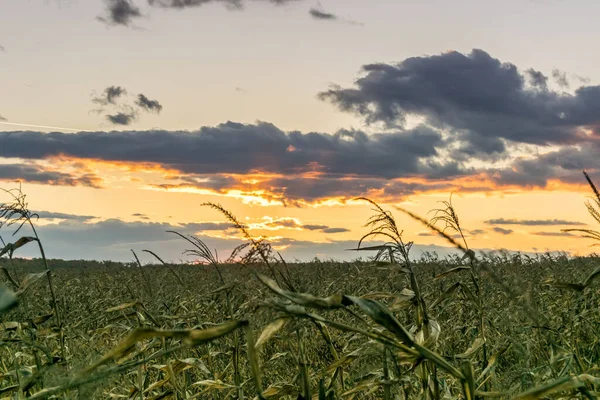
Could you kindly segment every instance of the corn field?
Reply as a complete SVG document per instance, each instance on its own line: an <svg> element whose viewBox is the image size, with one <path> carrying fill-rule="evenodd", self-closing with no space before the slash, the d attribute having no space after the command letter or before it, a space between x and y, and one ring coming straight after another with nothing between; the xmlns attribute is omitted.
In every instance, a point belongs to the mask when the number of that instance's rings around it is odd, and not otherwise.
<svg viewBox="0 0 600 400"><path fill-rule="evenodd" d="M189 245L186 254L198 262L191 264L168 264L149 248L157 263L142 265L134 251L131 263L47 260L35 228L35 215L29 211L21 191L9 191L12 200L0 207L1 231L14 232L28 225L34 234L3 245L0 262L3 282L0 286L0 398L13 399L111 399L470 399L499 398L532 399L569 398L596 399L600 394L600 262L597 256L482 254L470 248L450 199L427 220L400 208L389 210L368 199L361 199L374 211L356 248L378 252L372 261L288 263L261 238L256 238L234 215L217 204L205 203L234 225L246 241L226 260L221 260L198 238L171 232ZM458 256L441 259L429 253L415 259L393 214L417 219L456 248ZM19 248L38 245L41 257L30 261L18 258ZM599 216L600 196L587 175L595 197L586 204L593 218ZM597 232L588 230L577 232L592 240ZM364 247L372 238L384 241L382 245Z"/></svg>

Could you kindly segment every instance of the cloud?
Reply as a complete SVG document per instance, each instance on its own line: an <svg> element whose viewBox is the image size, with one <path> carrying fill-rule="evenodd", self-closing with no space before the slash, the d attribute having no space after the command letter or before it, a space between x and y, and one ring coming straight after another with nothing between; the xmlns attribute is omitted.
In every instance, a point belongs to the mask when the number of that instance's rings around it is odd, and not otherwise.
<svg viewBox="0 0 600 400"><path fill-rule="evenodd" d="M525 71L525 72L529 79L529 81L532 86L542 90L547 90L548 86L547 88L548 77L543 74L542 72L534 70L535 69L529 69Z"/></svg>
<svg viewBox="0 0 600 400"><path fill-rule="evenodd" d="M148 0L149 5L157 7L166 8L182 9L202 6L211 3L220 3L224 4L231 9L242 9L249 0ZM261 1L277 5L281 5L294 2L299 0L260 0ZM260 1L258 0L252 0L255 1Z"/></svg>
<svg viewBox="0 0 600 400"><path fill-rule="evenodd" d="M176 260L181 258L181 254L187 246L184 241L175 239L175 235L165 232L169 230L175 230L185 234L194 234L193 229L171 224L147 222L126 222L116 219L110 219L93 223L84 223L77 221L64 221L39 227L38 232L45 246L47 256L51 258L74 259L85 259L131 261L132 257L130 249L134 249L142 256L141 250L150 249L169 260ZM211 238L206 238L212 249L217 243L221 248L225 247L224 242ZM39 256L34 250L24 248L17 255Z"/></svg>
<svg viewBox="0 0 600 400"><path fill-rule="evenodd" d="M512 225L535 226L552 226L559 225L557 226L576 225L584 225L583 223L575 221L568 220L554 219L532 220L508 219L500 218L483 221L487 224L500 225Z"/></svg>
<svg viewBox="0 0 600 400"><path fill-rule="evenodd" d="M222 193L232 190L261 191L281 202L290 201L290 205L299 200L314 201L332 197L349 198L376 192L380 198L396 198L430 189L446 189L454 187L448 180L469 174L453 161L445 163L436 162L429 158L438 154L437 147L444 145L440 134L430 129L419 127L409 131L368 135L360 131L341 130L333 134L312 132L285 132L268 123L244 124L229 122L215 127L205 127L193 132L152 130L145 131L80 132L71 134L31 132L0 132L0 157L45 160L59 156L77 159L159 166L166 170L167 181L150 183L152 187L167 190L185 190L192 188ZM112 123L131 123L133 118L122 112L113 116ZM413 178L443 179L443 183L398 181ZM257 179L253 184L244 177L249 174L258 175Z"/></svg>
<svg viewBox="0 0 600 400"><path fill-rule="evenodd" d="M35 164L0 164L0 180L7 181L22 181L32 183L65 186L84 186L97 188L100 187L100 178L91 173L75 174L54 170Z"/></svg>
<svg viewBox="0 0 600 400"><path fill-rule="evenodd" d="M308 225L303 225L303 228L312 231L317 230L321 230L328 229L328 226L326 225L310 224L306 224Z"/></svg>
<svg viewBox="0 0 600 400"><path fill-rule="evenodd" d="M111 26L132 26L134 20L143 17L141 10L132 0L104 0L106 7L105 15L97 17L97 20ZM228 9L235 10L241 10L250 0L147 0L148 5L155 8L172 9L182 9L198 7L212 3L220 3L225 5ZM258 1L267 2L276 5L281 5L301 0L251 0L252 1Z"/></svg>
<svg viewBox="0 0 600 400"><path fill-rule="evenodd" d="M428 158L437 155L437 146L444 145L440 134L428 128L420 127L410 131L392 133L368 135L360 131L341 130L334 134L318 133L284 132L270 123L245 124L229 122L215 127L205 127L193 132L152 130L146 131L81 132L72 134L31 132L0 132L0 156L34 159L43 159L60 155L77 158L138 163L153 163L189 174L216 174L261 172L265 173L288 174L317 173L335 178L342 176L397 178L440 173L440 178L465 174L452 163L438 165ZM122 121L120 116L114 122L130 122L130 118L125 114Z"/></svg>
<svg viewBox="0 0 600 400"><path fill-rule="evenodd" d="M0 46L0 52L5 52L5 47L1 45Z"/></svg>
<svg viewBox="0 0 600 400"><path fill-rule="evenodd" d="M93 219L97 218L96 216L82 215L71 214L58 212L44 211L34 211L35 215L36 213L40 219L57 219L73 221L86 222Z"/></svg>
<svg viewBox="0 0 600 400"><path fill-rule="evenodd" d="M562 88L569 88L570 84L566 73L557 69L553 69L552 74L553 77L558 85Z"/></svg>
<svg viewBox="0 0 600 400"><path fill-rule="evenodd" d="M7 119L1 115L0 116L0 121L7 121Z"/></svg>
<svg viewBox="0 0 600 400"><path fill-rule="evenodd" d="M145 214L141 213L135 213L131 216L139 218L143 220L148 220L151 218Z"/></svg>
<svg viewBox="0 0 600 400"><path fill-rule="evenodd" d="M474 235L481 235L486 233L486 231L482 229L477 229L469 231L469 234Z"/></svg>
<svg viewBox="0 0 600 400"><path fill-rule="evenodd" d="M300 229L301 225L297 219L291 218L287 218L283 217L285 218L280 218L261 223L250 225L256 229L266 229L271 228L276 229L285 228Z"/></svg>
<svg viewBox="0 0 600 400"><path fill-rule="evenodd" d="M152 100L148 99L145 95L141 94L139 94L135 104L139 106L141 108L149 112L153 112L157 113L157 114L161 112L163 107L157 100Z"/></svg>
<svg viewBox="0 0 600 400"><path fill-rule="evenodd" d="M130 0L105 0L107 9L106 16L96 18L105 24L117 26L118 25L125 26L129 26L134 19L142 17L140 9Z"/></svg>
<svg viewBox="0 0 600 400"><path fill-rule="evenodd" d="M122 125L126 126L131 124L131 123L137 119L137 115L133 112L126 113L124 112L119 112L115 114L110 114L106 115L106 119L115 125Z"/></svg>
<svg viewBox="0 0 600 400"><path fill-rule="evenodd" d="M325 233L331 233L329 234L338 233L349 232L349 229L343 228L331 227L327 225L313 224L302 224L300 220L296 218L284 217L273 219L265 216L263 221L256 223L248 223L248 229L265 230L270 230L289 229L300 230L319 231Z"/></svg>
<svg viewBox="0 0 600 400"><path fill-rule="evenodd" d="M301 206L306 202L311 203L324 201L334 198L338 201L343 201L361 196L365 196L375 198L379 201L394 201L419 192L442 191L446 192L459 190L470 191L468 187L445 180L441 182L412 182L399 179L390 179L373 176L369 178L365 177L340 176L336 175L329 176L325 174L317 176L299 174L294 176L262 176L248 181L248 177L243 175L238 176L206 175L185 178L182 183L153 185L158 189L180 191L206 190L224 195L232 190L244 193L260 192L265 199L277 201L289 206Z"/></svg>
<svg viewBox="0 0 600 400"><path fill-rule="evenodd" d="M222 3L226 5L231 8L240 9L243 5L243 0L148 0L148 3L152 6L166 8L172 8L181 9L185 8L198 7L210 3Z"/></svg>
<svg viewBox="0 0 600 400"><path fill-rule="evenodd" d="M104 112L104 106L113 106L114 113L106 114L105 118L114 125L118 125L127 126L137 120L138 116L132 105L126 104L117 105L117 101L127 95L127 90L120 86L109 86L104 90L100 96L94 96L91 101L103 107L93 111L100 114ZM156 100L151 100L143 94L138 94L134 104L145 111L159 114L162 110L163 106Z"/></svg>
<svg viewBox="0 0 600 400"><path fill-rule="evenodd" d="M108 104L114 105L116 104L116 100L128 93L122 86L110 86L105 88L101 95L102 96L92 97L92 101L103 106L110 105Z"/></svg>
<svg viewBox="0 0 600 400"><path fill-rule="evenodd" d="M337 233L341 233L350 232L350 230L345 228L326 228L322 230L324 233L328 233L332 234Z"/></svg>
<svg viewBox="0 0 600 400"><path fill-rule="evenodd" d="M480 154L506 153L507 144L518 143L541 145L571 145L579 143L585 139L585 130L600 126L600 86L581 86L572 94L553 91L545 87L547 79L543 74L533 70L522 72L514 65L492 57L483 50L475 49L469 54L463 54L455 51L433 56L407 58L397 64L370 64L363 66L364 75L356 81L356 85L348 89L336 86L319 94L320 98L336 105L340 110L360 115L369 123L383 122L388 128L404 127L408 116L420 116L429 126L444 128L451 136L448 142L457 146L462 151L471 154ZM530 88L527 82L534 83Z"/></svg>
<svg viewBox="0 0 600 400"><path fill-rule="evenodd" d="M514 231L510 229L506 229L499 227L493 227L492 230L497 233L499 233L503 235L508 235L513 233Z"/></svg>
<svg viewBox="0 0 600 400"><path fill-rule="evenodd" d="M312 8L309 10L309 14L315 19L320 20L336 20L339 18L334 14L325 12L320 8Z"/></svg>
<svg viewBox="0 0 600 400"><path fill-rule="evenodd" d="M203 222L201 223L188 223L183 225L186 229L190 229L195 232L212 231L225 231L233 229L234 225L228 222Z"/></svg>
<svg viewBox="0 0 600 400"><path fill-rule="evenodd" d="M324 233L328 233L332 234L337 233L341 233L350 232L350 230L345 228L334 227L330 227L326 225L308 224L300 226L303 229L313 231L320 231Z"/></svg>
<svg viewBox="0 0 600 400"><path fill-rule="evenodd" d="M310 200L376 193L380 198L393 199L426 190L445 190L455 187L457 180L470 178L481 181L480 189L546 187L551 180L568 183L581 183L581 168L600 171L600 86L581 86L574 93L555 92L548 87L548 77L532 68L522 72L514 64L504 63L481 50L474 50L468 55L452 52L436 56L409 58L396 65L372 64L364 67L365 75L350 89L334 88L320 94L321 98L334 102L342 109L363 115L370 122L385 121L388 129L371 135L359 130L340 130L334 133L283 131L269 123L242 124L230 122L192 132L147 131L137 132L93 132L70 135L50 134L43 137L19 138L16 132L0 152L3 156L41 159L62 153L72 157L131 163L153 163L166 169L179 171L179 182L157 183L153 187L171 190L204 189L221 192L233 189L261 190L280 201ZM105 117L113 124L130 125L138 115L127 107ZM120 86L111 86L96 101L101 104L114 104L124 91ZM269 178L252 186L233 174L268 174ZM160 103L140 95L137 102L148 110L160 111ZM422 117L423 124L407 128L403 120L409 115ZM29 144L26 150L16 142L20 139ZM484 161L474 167L473 160ZM83 139L92 141L93 145L83 143Z"/></svg>
<svg viewBox="0 0 600 400"><path fill-rule="evenodd" d="M462 233L464 233L466 237L472 236L481 235L486 233L486 231L481 229L474 229L476 230L472 230L468 231ZM417 236L427 237L436 237L439 235L431 232L421 232L417 234L419 235ZM452 234L451 236L456 239L462 239L462 237L458 234Z"/></svg>
<svg viewBox="0 0 600 400"><path fill-rule="evenodd" d="M232 238L220 238L199 234L196 224L180 224L146 221L126 222L115 218L91 223L74 220L67 220L38 226L38 232L44 245L47 257L53 259L65 259L108 260L132 262L131 249L135 249L143 264L157 261L141 251L145 249L151 250L167 261L190 261L194 259L183 255L184 250L190 247L189 243L166 231L176 231L186 235L195 235L206 243L209 248L218 250L218 254L227 255L243 241ZM284 258L289 261L297 260L308 261L317 255L338 260L351 260L356 258L374 256L369 252L354 252L345 250L356 247L357 240L328 240L321 242L288 238L277 238L271 243L279 247ZM447 247L416 244L411 252L414 257L419 257L422 251L436 252L442 256L457 253L456 249ZM25 246L17 251L16 256L40 257L34 247ZM28 227L24 227L23 235L31 234ZM369 242L364 245L380 244L378 242Z"/></svg>
<svg viewBox="0 0 600 400"><path fill-rule="evenodd" d="M589 84L591 80L590 79L589 77L581 76L582 75L573 74L572 77L581 83L585 84Z"/></svg>
<svg viewBox="0 0 600 400"><path fill-rule="evenodd" d="M324 10L320 3L319 3L317 7L313 7L309 9L309 14L312 18L316 20L327 21L339 21L353 25L364 25L361 23L356 21L344 19L339 16L335 14L324 11Z"/></svg>
<svg viewBox="0 0 600 400"><path fill-rule="evenodd" d="M577 236L567 232L547 232L542 231L538 232L534 232L531 234L541 236L560 237L570 237Z"/></svg>
<svg viewBox="0 0 600 400"><path fill-rule="evenodd" d="M585 169L594 172L600 170L600 141L583 141L580 145L572 146L563 146L555 150L539 155L515 159L512 164L502 169L488 170L489 177L498 185L515 185L523 187L546 187L550 179L566 183L578 184L583 182L581 171Z"/></svg>
<svg viewBox="0 0 600 400"><path fill-rule="evenodd" d="M48 160L58 156L77 159L124 163L133 165L158 167L164 169L164 180L148 182L149 187L164 190L192 191L199 190L222 194L235 190L248 194L261 192L260 197L289 205L299 205L303 202L319 202L330 198L345 199L363 195L372 196L380 201L395 201L416 193L436 191L486 192L508 188L546 187L551 180L582 185L581 169L588 169L592 174L600 168L600 141L559 147L541 154L532 154L506 161L499 167L485 163L476 167L469 165L469 160L458 159L448 152L449 143L442 133L431 127L420 125L407 129L368 134L359 130L340 130L334 133L283 131L272 124L264 122L249 124L228 122L212 127L204 127L194 131L166 131L162 130L61 133L46 133L30 131L0 132L0 157L36 160ZM138 117L133 110L124 110L105 116L114 124L131 124Z"/></svg>
<svg viewBox="0 0 600 400"><path fill-rule="evenodd" d="M303 202L322 201L334 197L341 200L368 194L379 200L396 200L419 192L460 190L475 191L474 185L488 191L494 189L490 176L478 176L482 171L464 165L458 161L442 156L445 144L442 134L429 127L417 126L411 129L371 134L356 130L340 130L332 134L315 132L283 131L270 123L262 122L251 124L228 122L214 127L203 127L195 131L166 131L160 130L62 133L20 132L0 132L0 157L44 160L59 156L77 159L125 163L144 167L150 165L164 169L164 180L148 183L150 187L163 190L191 191L200 190L223 194L233 190L248 194L260 192L260 196L288 205L299 205ZM124 124L132 121L128 114L122 112L124 121L115 120ZM495 180L501 181L501 171L493 171Z"/></svg>

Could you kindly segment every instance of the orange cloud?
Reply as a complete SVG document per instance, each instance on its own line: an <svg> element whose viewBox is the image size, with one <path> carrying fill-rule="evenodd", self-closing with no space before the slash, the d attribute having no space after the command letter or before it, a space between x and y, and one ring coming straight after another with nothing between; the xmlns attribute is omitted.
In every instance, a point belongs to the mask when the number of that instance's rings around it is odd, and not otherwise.
<svg viewBox="0 0 600 400"><path fill-rule="evenodd" d="M567 183L557 179L549 179L544 187L526 186L515 184L500 184L487 172L480 172L474 175L460 176L453 179L434 179L415 176L394 179L372 178L351 175L333 176L323 172L317 164L311 171L295 175L287 175L254 171L244 174L209 174L201 176L183 173L175 168L167 168L158 163L138 162L110 161L96 159L81 159L61 155L49 158L47 162L63 171L68 171L88 176L90 186L101 187L103 181L97 174L115 176L104 172L116 170L124 174L124 178L136 183L145 189L228 197L241 200L245 204L268 206L279 206L312 207L341 205L358 196L365 196L383 203L394 203L406 200L409 196L445 194L451 192L480 194L511 194L524 193L536 188L548 191L588 191L583 179L581 184Z"/></svg>

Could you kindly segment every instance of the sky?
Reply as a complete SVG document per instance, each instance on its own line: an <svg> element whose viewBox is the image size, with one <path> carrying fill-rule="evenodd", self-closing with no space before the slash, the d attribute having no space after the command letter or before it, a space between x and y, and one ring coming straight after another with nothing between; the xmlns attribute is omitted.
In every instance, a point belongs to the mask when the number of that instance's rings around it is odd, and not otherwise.
<svg viewBox="0 0 600 400"><path fill-rule="evenodd" d="M3 0L0 4L0 189L23 188L31 210L39 212L39 232L50 258L132 260L131 250L153 250L165 259L186 261L186 243L167 231L172 230L202 238L225 259L241 238L219 213L201 204L218 202L246 224L253 235L266 237L288 260L320 258L351 259L359 254L349 251L368 230L364 225L373 211L366 203L352 200L364 195L393 212L406 241L414 241L416 256L425 251L448 252L444 241L394 208L400 206L428 218L451 196L472 249L531 252L561 249L577 255L592 252L591 242L560 230L596 228L583 203L591 193L581 170L600 182L600 54L595 49L600 28L592 17L600 13L600 2L589 0L519 0L493 1L386 0ZM7 243L14 240L10 227L2 227L0 235ZM36 256L35 247L21 249L22 256Z"/></svg>

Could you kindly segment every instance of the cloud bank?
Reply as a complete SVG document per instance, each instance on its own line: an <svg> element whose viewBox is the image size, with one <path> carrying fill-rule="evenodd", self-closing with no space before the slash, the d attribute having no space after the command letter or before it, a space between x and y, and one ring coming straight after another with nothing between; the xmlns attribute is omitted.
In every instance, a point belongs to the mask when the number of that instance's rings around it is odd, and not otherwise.
<svg viewBox="0 0 600 400"><path fill-rule="evenodd" d="M579 225L584 225L583 223L575 221L567 220L556 219L536 220L527 220L511 219L499 218L497 219L492 219L484 221L486 224L501 225L511 225L534 226L556 226Z"/></svg>
<svg viewBox="0 0 600 400"><path fill-rule="evenodd" d="M228 10L242 10L247 3L252 2L267 2L276 5L282 5L302 0L147 0L148 6L155 8L184 10L182 9L195 8L210 4L224 4ZM104 0L106 8L104 14L96 19L109 26L133 26L133 22L143 16L141 11L134 1L130 0Z"/></svg>
<svg viewBox="0 0 600 400"><path fill-rule="evenodd" d="M334 133L285 131L268 122L240 123L230 121L214 126L206 126L194 131L168 131L164 130L79 132L73 134L30 132L0 132L0 157L22 159L31 162L60 157L147 166L163 170L163 179L148 182L148 187L158 190L196 191L202 193L251 195L282 204L296 205L368 195L380 201L397 201L415 193L448 191L479 192L544 188L554 185L583 183L580 170L587 169L593 176L600 168L600 87L585 83L568 93L564 88L572 85L565 73L554 71L549 76L532 68L522 69L476 48L470 53L449 52L438 55L408 58L396 64L375 63L363 66L362 75L352 87L335 86L319 94L319 98L336 106L339 110L360 116L372 127L368 130L341 129ZM110 86L93 100L102 106L120 106L128 92L120 86ZM127 106L105 116L112 124L127 126L137 119L137 110ZM160 102L139 93L134 104L139 110L156 113L162 110ZM162 6L171 8L200 6L203 2L164 2ZM420 125L408 124L408 118L419 117Z"/></svg>

